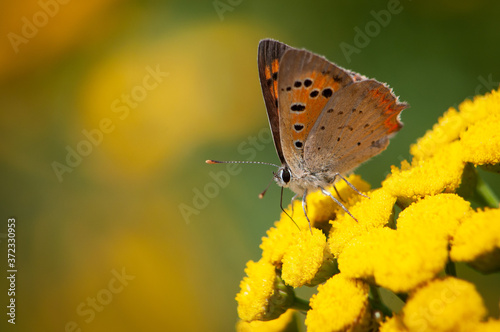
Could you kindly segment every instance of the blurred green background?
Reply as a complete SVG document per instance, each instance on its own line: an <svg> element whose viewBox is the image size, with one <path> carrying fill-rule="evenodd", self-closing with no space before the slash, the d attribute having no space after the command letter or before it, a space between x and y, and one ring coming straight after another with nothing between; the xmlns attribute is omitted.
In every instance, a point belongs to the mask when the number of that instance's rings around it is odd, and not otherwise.
<svg viewBox="0 0 500 332"><path fill-rule="evenodd" d="M0 5L0 136L1 204L0 242L1 256L6 257L7 218L16 217L17 307L17 330L22 331L70 331L77 326L84 331L231 331L237 319L235 297L246 261L260 259L260 239L280 214L278 189L274 184L263 201L256 196L271 181L273 167L256 165L238 166L229 177L226 165L205 165L205 159L278 161L268 133L268 124L257 73L257 46L260 39L271 38L321 54L340 65L390 84L398 95L412 106L401 115L405 126L386 151L356 171L377 188L392 166L409 157L409 145L426 132L449 106L456 106L465 98L497 88L500 81L500 36L498 28L500 2L492 0L468 1L446 0L420 1L312 1L308 2L232 0L180 1L139 1L99 0L77 1L33 0L5 2ZM458 267L477 283L493 315L498 316L499 275L482 276ZM4 277L0 282L1 328L8 327L5 316L8 285ZM499 176L481 173L496 192L500 193ZM376 19L389 9L393 12L380 23ZM6 259L2 258L0 266L5 277ZM364 39L358 33L367 29L370 36Z"/></svg>

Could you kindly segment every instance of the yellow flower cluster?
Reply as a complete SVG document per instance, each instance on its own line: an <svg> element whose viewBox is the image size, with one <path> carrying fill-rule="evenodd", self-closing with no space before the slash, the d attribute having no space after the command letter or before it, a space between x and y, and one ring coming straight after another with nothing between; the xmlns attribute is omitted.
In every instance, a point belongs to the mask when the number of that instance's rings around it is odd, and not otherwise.
<svg viewBox="0 0 500 332"><path fill-rule="evenodd" d="M288 209L262 239L262 259L257 263L249 262L237 297L239 318L246 322L269 320L282 316L284 321L274 331L288 331L292 320L289 308L306 312L305 323L309 331L487 331L499 330L500 320L487 319L487 310L474 285L455 276L455 262L463 262L484 273L500 271L500 212L497 198L477 174L477 165L487 170L500 171L500 92L492 92L461 104L458 110L449 109L435 126L411 147L412 162L403 161L400 168L392 166L392 171L380 188L374 190L358 176L352 174L347 180L370 198L359 195L342 182L335 184L342 200L357 220L353 219L321 193L311 193L307 198L309 218L314 226L311 233L299 201ZM395 313L383 303L379 293L380 286L396 294L406 302L400 313ZM308 303L295 297L293 288L320 285ZM238 331L268 331L271 321L250 329L248 323L238 322ZM333 187L328 190L339 199ZM291 215L298 227L287 216Z"/></svg>
<svg viewBox="0 0 500 332"><path fill-rule="evenodd" d="M293 302L294 296L291 287L285 285L277 275L274 266L265 260L261 260L258 262L249 261L245 270L246 276L240 284L241 292L237 295L236 300L241 304L238 308L238 313L240 318L245 321L264 320L269 320L277 318L289 308Z"/></svg>

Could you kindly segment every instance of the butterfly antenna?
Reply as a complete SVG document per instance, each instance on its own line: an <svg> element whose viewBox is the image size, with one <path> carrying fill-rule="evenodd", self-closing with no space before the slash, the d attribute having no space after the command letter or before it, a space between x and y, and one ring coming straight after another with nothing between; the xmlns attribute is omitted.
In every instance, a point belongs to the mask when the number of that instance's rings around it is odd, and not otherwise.
<svg viewBox="0 0 500 332"><path fill-rule="evenodd" d="M204 161L208 164L220 164L224 163L243 164L260 164L273 166L277 168L281 167L277 165L276 164L264 162L254 161L225 161L209 160Z"/></svg>
<svg viewBox="0 0 500 332"><path fill-rule="evenodd" d="M255 164L261 164L273 166L279 168L279 166L275 164L271 163L254 161L224 161L210 160L206 160L207 165L208 164L213 164L230 163L234 163ZM289 217L299 230L300 232L300 228L298 225L294 220L285 210L282 203L283 201L283 187L281 187L280 203L280 207L283 212ZM272 182L272 179L267 186L264 191L259 194L259 198L263 198L269 187Z"/></svg>
<svg viewBox="0 0 500 332"><path fill-rule="evenodd" d="M208 164L218 164L225 163L244 164L260 164L273 166L277 168L279 168L279 166L275 164L271 163L255 161L224 161L210 160L206 160L207 165ZM262 199L269 188L271 183L272 183L272 178L271 180L265 189L260 193L258 197Z"/></svg>

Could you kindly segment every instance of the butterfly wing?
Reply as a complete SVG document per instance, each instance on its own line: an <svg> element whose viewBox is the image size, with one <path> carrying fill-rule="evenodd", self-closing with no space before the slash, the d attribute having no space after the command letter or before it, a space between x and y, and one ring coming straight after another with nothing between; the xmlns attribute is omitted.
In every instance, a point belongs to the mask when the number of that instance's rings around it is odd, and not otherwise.
<svg viewBox="0 0 500 332"><path fill-rule="evenodd" d="M304 149L307 138L327 102L344 87L353 83L353 79L348 72L322 57L305 50L290 49L285 52L281 60L278 78L279 114L279 128L284 157L292 173L300 177L304 172Z"/></svg>
<svg viewBox="0 0 500 332"><path fill-rule="evenodd" d="M278 93L278 86L277 79L280 66L280 60L286 51L292 48L287 45L271 39L265 39L260 41L258 49L258 64L259 76L263 95L267 111L268 118L276 149L281 162L284 163L284 159L281 145L279 127Z"/></svg>
<svg viewBox="0 0 500 332"><path fill-rule="evenodd" d="M389 143L390 137L403 127L399 119L399 113L409 105L400 102L389 87L375 80L369 79L363 79L348 86L337 92L324 107L312 130L305 144L305 161L307 169L314 173L345 173L351 171L361 163L376 155L385 149Z"/></svg>

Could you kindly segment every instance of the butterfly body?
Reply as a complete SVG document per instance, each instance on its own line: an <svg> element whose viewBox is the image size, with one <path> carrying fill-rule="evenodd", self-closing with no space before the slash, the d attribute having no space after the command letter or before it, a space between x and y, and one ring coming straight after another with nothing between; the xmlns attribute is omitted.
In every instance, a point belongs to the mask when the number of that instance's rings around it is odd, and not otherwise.
<svg viewBox="0 0 500 332"><path fill-rule="evenodd" d="M306 50L300 50L270 39L260 41L258 55L259 74L269 121L276 149L281 165L274 178L278 185L289 188L304 199L308 191L324 188L337 180L386 148L392 135L402 128L402 124L399 120L399 114L408 105L400 102L389 87L375 80L342 68L317 55Z"/></svg>
<svg viewBox="0 0 500 332"><path fill-rule="evenodd" d="M334 182L334 177L328 175L328 172L313 173L306 171L299 175L293 173L292 174L287 164L283 164L278 170L275 175L274 179L277 184L282 187L288 188L298 195L298 196L302 196L306 190L315 190L319 188L326 187Z"/></svg>

